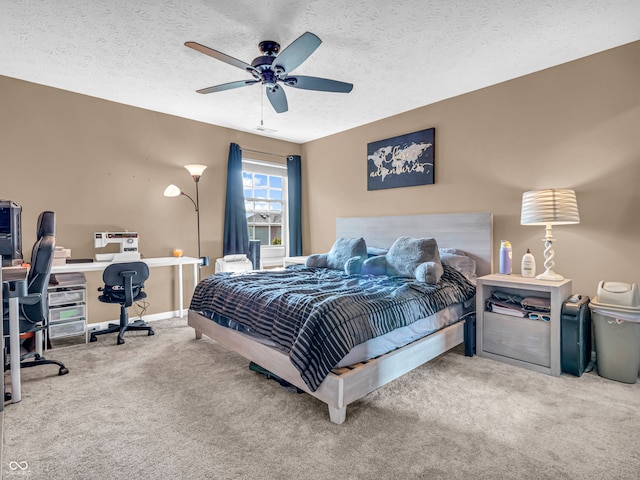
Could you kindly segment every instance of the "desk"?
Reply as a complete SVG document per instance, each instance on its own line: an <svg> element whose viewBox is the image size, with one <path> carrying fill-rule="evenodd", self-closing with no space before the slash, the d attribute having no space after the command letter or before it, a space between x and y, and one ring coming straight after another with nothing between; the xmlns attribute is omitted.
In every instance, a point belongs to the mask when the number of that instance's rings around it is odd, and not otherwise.
<svg viewBox="0 0 640 480"><path fill-rule="evenodd" d="M19 297L9 297L8 301L10 356L10 369L12 389L11 400L13 404L21 401L20 356L19 307ZM0 282L3 291L5 286L3 282L7 282L14 280L26 280L28 269L21 266L16 267L2 267L0 274ZM4 317L0 328L0 335L2 338L2 353L4 356L5 346ZM1 384L2 388L2 405L4 405L4 395L5 391L4 378L4 373ZM3 293L0 293L0 300L3 300L3 312L4 310L4 302ZM26 282L21 282L24 289L24 293L26 293ZM17 288L14 292L20 291Z"/></svg>
<svg viewBox="0 0 640 480"><path fill-rule="evenodd" d="M4 396L5 392L4 375L4 350L5 352L4 345L4 334L3 330L4 326L4 306L2 294L2 289L0 288L0 302L3 306L3 312L0 316L0 320L2 320L2 326L0 326L0 337L2 337L1 343L3 359L3 373L0 382L1 391L2 395L2 400L0 403L0 412L4 411ZM0 286L2 285L2 270L0 267ZM0 260L1 262L1 255Z"/></svg>
<svg viewBox="0 0 640 480"><path fill-rule="evenodd" d="M200 258L186 257L161 257L159 258L153 258L139 259L150 267L158 267L175 266L178 274L177 291L179 299L179 315L182 316L186 313L184 307L183 276L182 265L193 265L193 273L194 285L198 284L198 269L201 262ZM88 262L86 263L71 263L63 265L52 266L51 271L52 274L96 271L102 271L108 266L115 262Z"/></svg>

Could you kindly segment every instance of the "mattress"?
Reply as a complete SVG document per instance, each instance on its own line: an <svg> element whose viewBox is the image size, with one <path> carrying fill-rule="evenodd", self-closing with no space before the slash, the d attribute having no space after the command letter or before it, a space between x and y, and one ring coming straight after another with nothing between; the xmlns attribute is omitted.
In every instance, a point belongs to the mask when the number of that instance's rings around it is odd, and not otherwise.
<svg viewBox="0 0 640 480"><path fill-rule="evenodd" d="M446 266L441 282L436 285L428 285L408 278L365 275L348 275L337 270L299 267L295 266L282 271L262 271L236 275L222 273L209 277L198 284L191 302L190 309L216 320L221 324L268 339L287 354L309 388L314 391L326 376L355 346L430 316L450 305L467 301L475 295L475 288L459 271Z"/></svg>
<svg viewBox="0 0 640 480"><path fill-rule="evenodd" d="M352 365L375 358L395 350L457 322L461 319L466 307L462 304L454 304L429 316L404 327L398 328L386 334L368 340L353 347L349 352L335 367L342 367ZM248 330L236 322L209 315L208 318L222 326L233 329L254 340L270 347L282 350L276 343L269 339Z"/></svg>
<svg viewBox="0 0 640 480"><path fill-rule="evenodd" d="M459 321L462 316L464 309L463 304L456 304L448 307L425 318L419 320L407 326L398 328L384 335L369 340L353 347L349 353L338 363L337 367L342 367L351 365L375 358L395 350L455 323Z"/></svg>

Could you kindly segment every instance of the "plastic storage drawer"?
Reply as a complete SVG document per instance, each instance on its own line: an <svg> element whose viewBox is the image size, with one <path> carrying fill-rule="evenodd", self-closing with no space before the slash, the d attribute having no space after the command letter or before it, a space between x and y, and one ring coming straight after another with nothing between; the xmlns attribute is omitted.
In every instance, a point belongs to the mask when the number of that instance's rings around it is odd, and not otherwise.
<svg viewBox="0 0 640 480"><path fill-rule="evenodd" d="M49 325L49 338L56 338L68 336L80 335L85 333L85 324L84 319L74 321L53 323Z"/></svg>
<svg viewBox="0 0 640 480"><path fill-rule="evenodd" d="M49 322L51 323L59 321L62 321L85 317L85 305L79 304L81 305L73 305L69 306L61 307L50 308L49 313Z"/></svg>
<svg viewBox="0 0 640 480"><path fill-rule="evenodd" d="M85 303L85 289L78 289L76 290L72 290L50 291L48 295L49 306L70 304L77 303Z"/></svg>

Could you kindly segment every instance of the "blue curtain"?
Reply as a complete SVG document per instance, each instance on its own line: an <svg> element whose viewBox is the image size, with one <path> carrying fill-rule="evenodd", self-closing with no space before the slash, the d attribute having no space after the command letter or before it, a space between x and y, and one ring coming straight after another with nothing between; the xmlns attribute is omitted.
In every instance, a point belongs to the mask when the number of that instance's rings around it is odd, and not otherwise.
<svg viewBox="0 0 640 480"><path fill-rule="evenodd" d="M287 157L288 196L289 218L289 256L301 256L303 251L302 244L302 191L301 158L298 154Z"/></svg>
<svg viewBox="0 0 640 480"><path fill-rule="evenodd" d="M229 151L228 162L226 195L224 229L223 255L238 254L249 254L249 240L248 227L245 208L243 188L242 169L242 152L240 146L231 142Z"/></svg>

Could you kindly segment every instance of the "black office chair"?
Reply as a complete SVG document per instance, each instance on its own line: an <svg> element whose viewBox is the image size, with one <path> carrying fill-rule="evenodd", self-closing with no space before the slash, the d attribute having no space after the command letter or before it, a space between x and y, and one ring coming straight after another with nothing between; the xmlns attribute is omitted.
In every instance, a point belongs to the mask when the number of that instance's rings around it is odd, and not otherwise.
<svg viewBox="0 0 640 480"><path fill-rule="evenodd" d="M42 346L41 333L47 329L49 311L48 306L47 291L55 247L55 224L56 220L55 213L50 211L45 211L40 214L37 223L37 238L32 249L31 263L27 279L27 296L19 296L19 329L21 338L26 337L27 341L36 338L35 347L35 352L30 351L21 356L21 368L51 364L59 366L58 375L66 375L69 371L61 362L44 358L39 352ZM3 329L5 336L9 333L8 299L5 299L4 304ZM5 371L10 367L5 360Z"/></svg>
<svg viewBox="0 0 640 480"><path fill-rule="evenodd" d="M148 296L143 292L144 282L149 278L149 269L147 264L143 262L126 262L110 265L104 270L103 279L105 286L97 289L103 293L98 297L99 301L107 303L118 303L121 307L119 324L110 323L106 329L92 332L89 340L93 343L97 340L96 336L109 333L118 332L117 344L125 343L123 336L126 331L131 330L147 331L149 336L154 335L154 330L141 319L129 323L127 308L132 305L134 301L140 301Z"/></svg>

